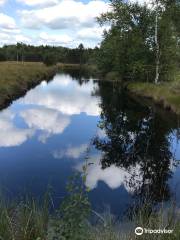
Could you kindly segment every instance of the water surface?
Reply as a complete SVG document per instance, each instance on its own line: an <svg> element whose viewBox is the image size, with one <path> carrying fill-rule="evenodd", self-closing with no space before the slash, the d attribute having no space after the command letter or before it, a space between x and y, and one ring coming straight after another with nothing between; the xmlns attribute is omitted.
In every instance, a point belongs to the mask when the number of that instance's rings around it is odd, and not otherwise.
<svg viewBox="0 0 180 240"><path fill-rule="evenodd" d="M137 198L150 198L153 202L170 201L174 198L180 206L180 169L177 164L180 157L180 136L179 119L176 115L158 109L151 105L144 104L142 100L138 100L129 96L121 90L120 86L110 83L104 83L96 81L89 77L72 72L58 74L48 83L44 81L21 98L13 102L13 104L0 112L0 186L6 194L14 198L27 193L39 197L46 191L49 184L53 190L52 194L55 205L61 201L66 193L66 184L69 177L76 171L81 172L87 155L89 164L86 185L92 190L89 194L93 208L102 212L106 206L110 206L111 210L116 214L120 214L130 207Z"/></svg>

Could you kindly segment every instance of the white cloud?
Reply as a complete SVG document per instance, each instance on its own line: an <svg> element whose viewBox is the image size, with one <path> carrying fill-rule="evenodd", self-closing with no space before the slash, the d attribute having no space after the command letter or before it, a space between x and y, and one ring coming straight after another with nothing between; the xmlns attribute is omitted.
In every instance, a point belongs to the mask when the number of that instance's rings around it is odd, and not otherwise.
<svg viewBox="0 0 180 240"><path fill-rule="evenodd" d="M28 37L27 36L20 34L18 34L14 36L15 42L22 42L28 44L29 44L33 41Z"/></svg>
<svg viewBox="0 0 180 240"><path fill-rule="evenodd" d="M0 147L12 147L21 145L23 143L29 138L33 136L34 132L32 129L22 129L18 128L13 124L13 120L15 116L12 112L8 110L4 110L0 115Z"/></svg>
<svg viewBox="0 0 180 240"><path fill-rule="evenodd" d="M6 0L0 0L0 6L4 4L5 4Z"/></svg>
<svg viewBox="0 0 180 240"><path fill-rule="evenodd" d="M17 26L15 21L14 18L11 17L3 13L0 13L0 37L1 41L0 42L0 46L4 45L5 44L11 44L19 42L29 43L32 41L28 37L23 35L21 32L21 31Z"/></svg>
<svg viewBox="0 0 180 240"><path fill-rule="evenodd" d="M66 115L72 115L76 114L85 113L90 116L97 116L100 114L100 110L96 96L92 98L91 93L93 90L93 85L91 81L81 87L76 81L71 81L69 76L60 74L54 77L53 81L49 83L48 91L46 92L44 83L32 90L28 92L24 99L19 100L23 103L28 104L34 104L58 111Z"/></svg>
<svg viewBox="0 0 180 240"><path fill-rule="evenodd" d="M86 4L79 1L69 0L62 0L56 6L48 7L43 9L29 10L25 10L21 11L22 23L23 21L24 26L28 27L33 28L36 26L44 26L48 27L52 29L66 29L67 31L68 27L71 30L75 28L86 26L86 27L90 27L94 26L96 22L95 18L101 14L103 12L108 10L108 4L101 0L96 0L98 1L93 0Z"/></svg>
<svg viewBox="0 0 180 240"><path fill-rule="evenodd" d="M5 44L6 42L6 44L10 42L11 40L11 36L5 33L0 31L0 36L1 42L0 40L0 45L3 44Z"/></svg>
<svg viewBox="0 0 180 240"><path fill-rule="evenodd" d="M58 151L57 150L53 152L53 154L54 158L58 159L62 159L63 157L67 157L75 159L78 159L87 149L88 145L86 144L82 144L82 145L75 147L70 146L66 149Z"/></svg>
<svg viewBox="0 0 180 240"><path fill-rule="evenodd" d="M107 137L105 130L103 129L98 128L97 132L97 136L102 139Z"/></svg>
<svg viewBox="0 0 180 240"><path fill-rule="evenodd" d="M96 46L99 42L103 31L96 21L96 17L105 12L109 9L109 5L102 0L94 0L87 3L83 3L82 1L68 0L51 0L47 1L39 0L35 1L25 0L18 0L25 3L29 6L33 7L42 4L46 7L27 9L22 9L18 11L19 16L22 27L28 28L32 30L37 30L36 41L36 45L44 44L55 45L60 45L73 47L77 46L80 42L84 42L85 47L92 47ZM59 30L62 32L57 32Z"/></svg>
<svg viewBox="0 0 180 240"><path fill-rule="evenodd" d="M89 162L94 163L89 165L87 170L86 185L88 187L91 189L95 189L98 185L98 181L102 181L107 184L109 188L114 189L118 188L123 185L128 192L132 193L140 187L142 183L142 177L140 169L140 166L138 166L132 167L127 170L127 169L120 168L115 166L116 165L110 165L112 166L105 168L107 169L102 169L102 167L100 161L100 154L89 159ZM76 168L80 171L82 171L82 164L81 164ZM132 184L131 180L133 175L133 183L135 184Z"/></svg>
<svg viewBox="0 0 180 240"><path fill-rule="evenodd" d="M27 44L31 44L32 42L32 40L26 36L22 34L16 34L16 31L9 31L9 34L7 30L5 31L1 31L0 29L0 46L3 46L5 44L16 44L18 42L23 42Z"/></svg>
<svg viewBox="0 0 180 240"><path fill-rule="evenodd" d="M46 7L55 5L60 1L56 0L18 0L16 1L32 7L36 6L41 7Z"/></svg>
<svg viewBox="0 0 180 240"><path fill-rule="evenodd" d="M51 35L45 32L41 32L43 33L40 33L39 37L39 41L43 44L45 43L49 45L66 45L71 43L72 41L72 40L67 34L55 35L56 34Z"/></svg>
<svg viewBox="0 0 180 240"><path fill-rule="evenodd" d="M29 127L30 128L36 130L34 131L41 130L42 130L42 135L40 135L39 140L42 140L40 141L45 142L47 138L54 134L61 134L70 123L70 121L69 117L62 114L57 111L43 107L41 107L37 109L31 109L25 110L20 113L20 115L24 120Z"/></svg>
<svg viewBox="0 0 180 240"><path fill-rule="evenodd" d="M10 30L17 29L17 27L14 19L11 17L3 13L0 13L0 28L3 29L8 29Z"/></svg>
<svg viewBox="0 0 180 240"><path fill-rule="evenodd" d="M84 28L80 29L77 33L77 38L79 38L83 40L85 39L98 40L98 39L100 40L102 38L103 32L105 28L100 28L96 26L97 27L88 28Z"/></svg>
<svg viewBox="0 0 180 240"><path fill-rule="evenodd" d="M19 41L29 44L38 45L61 45L67 47L77 47L82 41L85 47L96 47L101 41L104 28L102 28L97 24L96 19L101 13L106 12L110 9L110 5L106 2L102 0L93 0L85 3L81 0L16 0L16 3L22 3L17 5L18 9L17 12L19 16L19 24L18 28L15 21L12 17L0 12L0 33L7 33L7 35L3 35L3 39L0 43L0 45L16 43ZM144 0L137 0L139 3L148 2L151 0L142 1ZM2 5L7 0L0 0L0 5ZM135 0L131 0L131 2L137 2ZM25 33L23 28L27 28ZM31 28L31 32L27 31Z"/></svg>
<svg viewBox="0 0 180 240"><path fill-rule="evenodd" d="M79 85L76 81L71 81L67 75L57 75L52 82L48 83L48 89L46 88L47 84L45 81L35 88L28 92L26 96L17 101L17 104L22 104L28 106L28 109L20 110L16 115L8 111L2 112L0 115L0 146L16 146L23 143L37 132L39 141L45 143L48 138L55 134L62 134L65 129L70 125L70 116L74 114L79 114L83 112L90 116L95 116L99 115L99 106L97 105L98 101L96 97L91 97L91 91L93 90L93 86L91 82L81 87ZM74 146L69 147L63 152L56 152L59 154L77 159L86 149L86 145L84 144L78 147ZM27 125L27 128L22 129L15 126L14 120L17 115L24 120Z"/></svg>

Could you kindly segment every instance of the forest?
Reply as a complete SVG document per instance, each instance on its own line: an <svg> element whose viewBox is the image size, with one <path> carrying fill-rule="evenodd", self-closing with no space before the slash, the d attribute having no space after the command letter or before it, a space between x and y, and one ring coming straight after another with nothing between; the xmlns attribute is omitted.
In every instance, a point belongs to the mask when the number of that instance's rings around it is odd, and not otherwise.
<svg viewBox="0 0 180 240"><path fill-rule="evenodd" d="M58 63L84 64L88 62L93 56L94 52L96 52L97 48L93 49L89 48L84 48L83 44L81 44L76 48L72 49L63 47L51 46L37 46L27 45L23 43L16 43L18 44L10 45L5 45L1 48L0 49L0 61L4 61L31 62L43 62L48 65L52 65Z"/></svg>
<svg viewBox="0 0 180 240"><path fill-rule="evenodd" d="M110 79L125 80L134 80L157 83L161 81L176 80L178 73L179 75L180 59L180 0L154 0L149 4L142 5L137 3L133 3L129 1L117 0L110 0L111 11L101 15L97 19L100 25L109 26L104 32L103 39L99 48L85 48L82 43L77 47L72 49L70 48L51 46L32 46L21 43L14 45L4 45L0 50L0 61L20 61L43 62L49 65L59 62L64 63L70 63L96 65L103 76L107 75Z"/></svg>

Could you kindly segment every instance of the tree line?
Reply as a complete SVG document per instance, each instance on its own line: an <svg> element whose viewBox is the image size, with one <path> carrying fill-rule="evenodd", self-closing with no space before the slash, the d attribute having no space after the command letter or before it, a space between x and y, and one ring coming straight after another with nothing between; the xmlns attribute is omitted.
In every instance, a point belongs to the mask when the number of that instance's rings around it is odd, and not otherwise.
<svg viewBox="0 0 180 240"><path fill-rule="evenodd" d="M152 0L150 4L146 4L142 5L137 3L131 3L130 1L116 0L110 0L111 11L101 15L98 20L101 25L109 24L111 29L104 33L104 37L100 47L98 65L101 71L105 74L111 72L113 76L117 76L124 80L134 80L134 79L158 82L169 80L176 76L177 71L180 66L180 0Z"/></svg>
<svg viewBox="0 0 180 240"><path fill-rule="evenodd" d="M100 25L110 25L109 30L105 31L101 45L93 49L84 47L82 43L76 48L71 49L66 47L44 46L34 46L18 43L15 45L4 45L0 50L0 61L41 61L49 65L59 62L66 63L71 63L95 65L100 73L104 76L108 75L111 79L126 80L137 80L157 83L161 81L166 81L175 79L178 73L180 65L180 0L152 0L150 4L144 4L144 5L123 0L110 0L111 10L97 18Z"/></svg>
<svg viewBox="0 0 180 240"><path fill-rule="evenodd" d="M48 65L52 65L58 62L65 63L80 64L84 64L88 62L89 62L93 55L95 50L90 48L84 48L83 44L81 44L76 48L72 48L74 49L58 46L60 47L52 46L37 46L27 45L23 43L16 43L18 44L10 45L4 45L4 46L0 48L0 61L13 61L22 62L26 61L35 62L43 62Z"/></svg>

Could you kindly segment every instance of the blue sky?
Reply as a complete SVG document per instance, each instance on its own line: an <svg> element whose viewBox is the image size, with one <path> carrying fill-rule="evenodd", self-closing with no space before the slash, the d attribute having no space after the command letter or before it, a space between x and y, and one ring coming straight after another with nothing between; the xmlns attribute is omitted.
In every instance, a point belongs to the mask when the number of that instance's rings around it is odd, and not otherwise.
<svg viewBox="0 0 180 240"><path fill-rule="evenodd" d="M109 5L107 0L91 0L93 1L85 0L0 0L0 45L9 44L19 42L23 42L28 44L39 45L43 44L67 46L68 47L76 47L79 43L83 42L86 47L93 47L99 44L102 38L103 29L97 23L95 19L98 16L102 13L108 11Z"/></svg>

